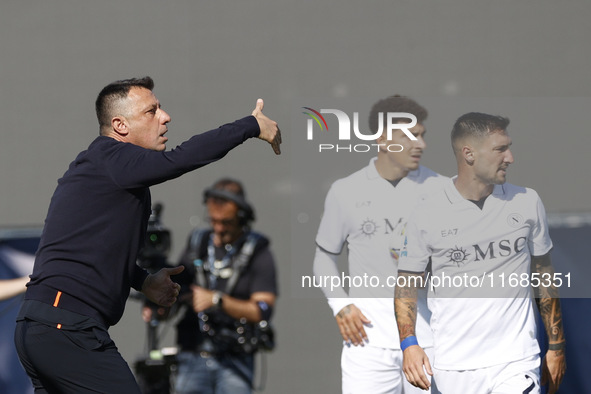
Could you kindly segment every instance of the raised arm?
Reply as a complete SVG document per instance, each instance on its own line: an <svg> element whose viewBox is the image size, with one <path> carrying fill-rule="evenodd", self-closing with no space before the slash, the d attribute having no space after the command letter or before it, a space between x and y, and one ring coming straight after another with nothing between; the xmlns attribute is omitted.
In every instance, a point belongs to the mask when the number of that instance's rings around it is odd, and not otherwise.
<svg viewBox="0 0 591 394"><path fill-rule="evenodd" d="M262 113L263 101L259 98L252 115L221 126L219 128L195 135L169 151L157 151L143 148L133 144L111 144L105 152L109 157L107 170L115 182L123 188L130 188L150 186L172 179L221 159L230 151L250 138L257 137L270 143L275 153L280 154L281 135L277 123Z"/></svg>
<svg viewBox="0 0 591 394"><path fill-rule="evenodd" d="M560 304L559 291L554 285L554 281L550 280L550 286L544 286L534 287L534 293L539 310L549 341L548 350L543 360L542 367L542 377L541 381L542 385L549 384L548 393L551 394L556 392L564 376L566 368L565 351L565 339L562 321L562 314ZM554 270L551 263L550 252L542 256L532 256L531 261L531 269L532 273L539 273L543 283L543 278L546 277L554 278Z"/></svg>
<svg viewBox="0 0 591 394"><path fill-rule="evenodd" d="M399 271L397 283L405 286L397 286L395 290L394 306L396 319L398 327L403 355L403 371L407 380L414 386L427 390L430 386L430 382L425 373L425 369L429 375L433 375L430 363L427 356L423 350L418 344L415 333L415 327L417 315L417 305L418 289L422 281L422 274L409 272Z"/></svg>

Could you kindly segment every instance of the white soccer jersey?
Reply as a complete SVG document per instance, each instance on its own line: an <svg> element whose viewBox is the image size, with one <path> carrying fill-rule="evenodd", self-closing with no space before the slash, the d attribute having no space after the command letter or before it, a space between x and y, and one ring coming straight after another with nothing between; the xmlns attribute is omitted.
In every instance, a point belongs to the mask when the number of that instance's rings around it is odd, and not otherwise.
<svg viewBox="0 0 591 394"><path fill-rule="evenodd" d="M529 275L531 255L540 256L549 252L553 246L549 236L543 204L534 190L509 184L495 185L493 192L485 201L482 210L461 196L450 179L444 189L430 197L415 210L407 228L407 254L400 257L399 270L419 272L423 270L431 257L433 284L438 286L429 290L429 306L432 312L431 327L433 331L435 352L434 361L436 368L450 370L476 369L518 360L539 353L533 302L528 281L521 282L508 279ZM464 280L444 282L445 277Z"/></svg>
<svg viewBox="0 0 591 394"><path fill-rule="evenodd" d="M333 299L329 300L335 314L345 305L354 303L371 322L371 326L365 328L371 346L393 349L400 349L398 332L393 310L393 283L388 283L388 278L392 281L397 275L397 258L408 216L416 204L430 194L442 188L446 178L422 166L411 172L394 187L391 183L381 177L377 171L374 157L367 167L333 183L326 197L324 212L316 239L317 244L323 249L333 254L339 254L346 242L348 249L349 275L352 284L349 290L347 298ZM428 322L430 314L423 298L423 304L419 306L419 317L417 323L417 336L422 346L432 346L432 337Z"/></svg>

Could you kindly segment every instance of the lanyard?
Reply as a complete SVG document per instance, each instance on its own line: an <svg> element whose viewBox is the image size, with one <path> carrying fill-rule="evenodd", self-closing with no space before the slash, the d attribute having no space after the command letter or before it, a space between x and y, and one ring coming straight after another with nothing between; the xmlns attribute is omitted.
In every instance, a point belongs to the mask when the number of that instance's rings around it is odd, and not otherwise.
<svg viewBox="0 0 591 394"><path fill-rule="evenodd" d="M221 260L216 260L215 255L215 247L213 241L214 234L212 233L209 238L207 250L208 258L206 269L209 273L209 289L216 289L218 279L226 279L232 276L234 272L233 261L234 257L238 250L233 244L226 244L225 247L226 253ZM241 238L234 243L237 244Z"/></svg>

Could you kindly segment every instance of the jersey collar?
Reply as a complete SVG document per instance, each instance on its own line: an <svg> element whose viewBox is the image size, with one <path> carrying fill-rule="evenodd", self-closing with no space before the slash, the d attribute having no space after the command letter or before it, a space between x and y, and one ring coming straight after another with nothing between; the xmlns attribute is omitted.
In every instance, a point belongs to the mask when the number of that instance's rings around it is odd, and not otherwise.
<svg viewBox="0 0 591 394"><path fill-rule="evenodd" d="M448 180L448 182L445 188L445 192L449 200L452 204L466 202L469 201L463 197L459 192L455 186L454 182L457 177L457 175ZM500 184L494 185L493 192L490 194L498 198L504 196L506 192L504 184Z"/></svg>
<svg viewBox="0 0 591 394"><path fill-rule="evenodd" d="M376 167L375 162L377 159L377 157L373 157L370 161L368 166L366 168L366 174L368 179L374 179L381 178L381 177L378 172ZM418 178L420 175L421 170L422 166L418 166L420 167L416 170L410 171L405 178L412 178L410 179Z"/></svg>

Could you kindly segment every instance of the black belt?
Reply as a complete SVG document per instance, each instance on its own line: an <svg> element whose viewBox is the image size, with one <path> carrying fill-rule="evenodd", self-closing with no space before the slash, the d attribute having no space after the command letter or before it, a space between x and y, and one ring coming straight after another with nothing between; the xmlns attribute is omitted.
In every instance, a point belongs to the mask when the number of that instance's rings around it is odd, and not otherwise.
<svg viewBox="0 0 591 394"><path fill-rule="evenodd" d="M24 300L19 313L17 317L17 321L26 319L33 320L46 325L53 326L59 329L70 330L81 330L93 327L98 327L106 331L107 327L104 322L100 322L93 318L76 313L35 300Z"/></svg>

